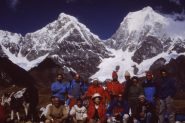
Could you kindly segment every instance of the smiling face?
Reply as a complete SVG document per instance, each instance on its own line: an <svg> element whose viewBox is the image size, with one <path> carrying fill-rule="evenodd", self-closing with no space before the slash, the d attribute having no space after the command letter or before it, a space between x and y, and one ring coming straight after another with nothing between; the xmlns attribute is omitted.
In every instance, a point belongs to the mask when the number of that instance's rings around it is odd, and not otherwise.
<svg viewBox="0 0 185 123"><path fill-rule="evenodd" d="M94 103L98 105L100 104L101 100L101 98L99 97L95 97L94 99Z"/></svg>
<svg viewBox="0 0 185 123"><path fill-rule="evenodd" d="M77 100L77 105L78 107L82 107L82 100Z"/></svg>

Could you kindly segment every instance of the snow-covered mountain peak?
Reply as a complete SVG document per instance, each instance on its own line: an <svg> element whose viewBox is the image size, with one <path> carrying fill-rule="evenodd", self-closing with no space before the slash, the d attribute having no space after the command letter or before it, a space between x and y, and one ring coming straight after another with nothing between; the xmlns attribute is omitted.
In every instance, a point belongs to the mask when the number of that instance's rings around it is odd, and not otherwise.
<svg viewBox="0 0 185 123"><path fill-rule="evenodd" d="M22 36L21 34L14 33L6 31L0 30L0 44L3 43L3 44L11 42L17 44L18 44Z"/></svg>
<svg viewBox="0 0 185 123"><path fill-rule="evenodd" d="M61 65L61 68L65 66L70 69L77 71L85 72L89 74L96 71L96 66L100 63L102 58L109 56L107 51L104 45L101 41L98 36L94 34L83 24L78 21L75 17L68 15L64 13L61 13L58 18L44 27L32 33L27 33L24 37L18 34L8 33L4 31L0 32L0 40L2 52L14 63L18 65L28 71L32 68L35 67L45 60L45 59L50 58L57 64ZM88 68L93 67L90 72L89 69L82 70L85 68ZM4 40L7 40L7 43L4 43Z"/></svg>
<svg viewBox="0 0 185 123"><path fill-rule="evenodd" d="M68 22L66 21L73 21L74 23L78 22L77 18L74 17L70 15L63 13L61 13L58 18L58 20L64 21Z"/></svg>
<svg viewBox="0 0 185 123"><path fill-rule="evenodd" d="M132 33L134 31L142 31L143 28L147 28L147 26L154 26L158 23L159 24L161 24L161 26L165 24L166 22L165 23L165 18L161 15L157 13L150 7L146 7L142 9L142 10L134 12L130 12L124 19L120 26L121 27L128 27L129 34L130 33Z"/></svg>
<svg viewBox="0 0 185 123"><path fill-rule="evenodd" d="M182 42L185 38L185 29L184 31L185 25L185 21L178 21L173 18L169 16L158 13L155 11L150 7L146 7L141 10L134 12L130 12L123 20L115 34L109 39L108 38L107 44L111 47L117 49L122 49L124 50L128 49L131 51L137 50L145 40L146 38L150 36L154 37L159 40L158 43L166 44L167 39L169 44L170 42L168 41L178 40L180 39Z"/></svg>

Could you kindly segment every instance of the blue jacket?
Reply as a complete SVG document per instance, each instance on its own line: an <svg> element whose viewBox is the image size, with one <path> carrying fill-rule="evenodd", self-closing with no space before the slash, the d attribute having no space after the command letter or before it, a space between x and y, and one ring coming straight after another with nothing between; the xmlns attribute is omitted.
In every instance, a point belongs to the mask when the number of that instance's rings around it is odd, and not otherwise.
<svg viewBox="0 0 185 123"><path fill-rule="evenodd" d="M83 85L82 87L83 83L80 81L81 82L76 82L76 80L72 80L70 83L69 90L69 95L70 95L77 99L78 98L83 94L83 87L82 89Z"/></svg>
<svg viewBox="0 0 185 123"><path fill-rule="evenodd" d="M153 80L149 81L150 80L146 80L142 83L144 84L142 85L144 89L144 93L145 97L148 102L154 103L154 98L156 95L156 84Z"/></svg>
<svg viewBox="0 0 185 123"><path fill-rule="evenodd" d="M57 82L53 82L51 86L52 95L55 96L57 95L60 99L61 100L65 100L65 94L68 92L69 84L68 82L61 82L55 81Z"/></svg>
<svg viewBox="0 0 185 123"><path fill-rule="evenodd" d="M163 78L162 78L159 80L160 84L159 82L158 92L158 96L160 99L164 99L168 97L169 96L173 97L175 94L176 93L175 80L171 78L167 77Z"/></svg>
<svg viewBox="0 0 185 123"><path fill-rule="evenodd" d="M107 115L109 116L113 116L115 112L116 113L120 113L122 117L124 114L129 114L129 107L127 102L125 101L120 102L118 101L112 101L109 106L107 110Z"/></svg>

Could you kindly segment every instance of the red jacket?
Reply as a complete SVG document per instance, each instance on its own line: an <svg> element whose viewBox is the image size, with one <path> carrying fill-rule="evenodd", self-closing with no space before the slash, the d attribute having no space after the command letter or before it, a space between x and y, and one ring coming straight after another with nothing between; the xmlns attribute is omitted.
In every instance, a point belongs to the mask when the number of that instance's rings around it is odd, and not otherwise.
<svg viewBox="0 0 185 123"><path fill-rule="evenodd" d="M123 94L124 90L124 86L120 83L118 82L120 81L115 82L111 81L113 82L108 82L106 86L107 86L107 90L109 94L116 95Z"/></svg>
<svg viewBox="0 0 185 123"><path fill-rule="evenodd" d="M100 86L96 86L92 85L91 86L90 85L86 94L86 96L91 98L95 93L99 93L102 97L102 103L105 103L107 98L108 100L109 98L107 93L103 88L103 87L99 85Z"/></svg>
<svg viewBox="0 0 185 123"><path fill-rule="evenodd" d="M3 106L0 105L0 123L6 122L5 121L5 117L6 119L5 112Z"/></svg>
<svg viewBox="0 0 185 123"><path fill-rule="evenodd" d="M101 103L98 108L98 113L101 123L104 123L106 120L106 110L105 105L104 105ZM95 106L93 102L90 106L89 104L88 111L88 113L87 113L89 121L91 118L92 120L95 114Z"/></svg>

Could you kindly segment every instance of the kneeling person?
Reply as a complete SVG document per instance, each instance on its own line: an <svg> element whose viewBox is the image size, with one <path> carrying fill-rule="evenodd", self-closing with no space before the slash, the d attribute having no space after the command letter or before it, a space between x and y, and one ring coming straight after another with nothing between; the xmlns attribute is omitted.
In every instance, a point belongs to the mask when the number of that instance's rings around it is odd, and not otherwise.
<svg viewBox="0 0 185 123"><path fill-rule="evenodd" d="M70 112L70 114L72 117L72 119L73 123L85 123L87 118L87 112L86 108L82 105L83 103L83 102L80 98L78 99L77 100L77 104L73 106Z"/></svg>
<svg viewBox="0 0 185 123"><path fill-rule="evenodd" d="M124 99L123 98L122 94L119 94L116 99L113 100L108 108L108 109L107 113L108 117L107 123L118 123L116 122L123 123L121 122L126 123L127 123L127 122L129 118L129 114L128 116L129 112L129 108L126 102L122 100Z"/></svg>

